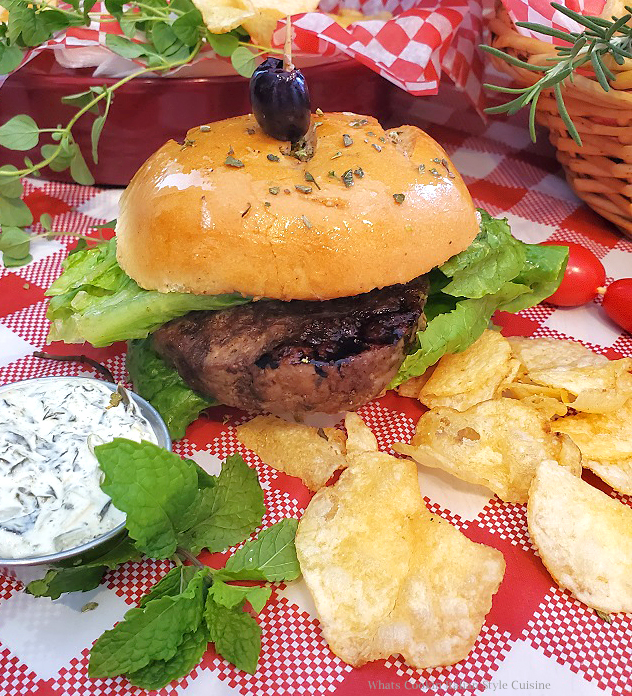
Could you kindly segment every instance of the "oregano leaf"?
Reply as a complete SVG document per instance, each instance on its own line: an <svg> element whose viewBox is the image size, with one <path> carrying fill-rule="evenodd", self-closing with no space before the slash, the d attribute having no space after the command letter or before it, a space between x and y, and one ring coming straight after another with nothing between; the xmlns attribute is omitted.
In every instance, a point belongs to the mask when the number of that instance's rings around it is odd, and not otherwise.
<svg viewBox="0 0 632 696"><path fill-rule="evenodd" d="M15 116L0 127L0 145L11 150L25 151L36 147L39 141L39 129L36 122L29 116L25 114L21 114Z"/></svg>

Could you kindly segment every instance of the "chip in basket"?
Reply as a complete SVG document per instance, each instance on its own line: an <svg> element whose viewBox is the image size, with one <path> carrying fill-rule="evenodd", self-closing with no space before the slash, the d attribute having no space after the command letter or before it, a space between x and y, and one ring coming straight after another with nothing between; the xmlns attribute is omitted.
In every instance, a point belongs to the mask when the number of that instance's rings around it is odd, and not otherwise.
<svg viewBox="0 0 632 696"><path fill-rule="evenodd" d="M251 37L254 43L267 46L271 45L272 35L277 25L278 20L291 15L315 11L318 6L319 0L252 0L257 14L244 22L244 27Z"/></svg>
<svg viewBox="0 0 632 696"><path fill-rule="evenodd" d="M632 612L632 509L595 488L553 462L547 461L539 465L530 491L528 505L528 520L529 532L544 564L559 585L570 590L575 597L587 605L604 612Z"/></svg>
<svg viewBox="0 0 632 696"><path fill-rule="evenodd" d="M325 485L335 471L347 467L344 455L345 439L342 431L331 428L317 428L289 422L273 416L258 416L235 429L240 442L253 451L268 465L289 475L301 478L307 487L315 491Z"/></svg>
<svg viewBox="0 0 632 696"><path fill-rule="evenodd" d="M437 364L433 372L419 391L418 399L430 408L437 406L446 406L460 411L464 411L475 404L491 399L502 391L502 387L513 380L520 368L520 362L513 357L510 342L497 331L487 330L469 348L459 353L445 355Z"/></svg>
<svg viewBox="0 0 632 696"><path fill-rule="evenodd" d="M248 19L256 15L256 11L251 0L193 0L193 2L202 15L204 23L211 33L225 33L230 31L243 24Z"/></svg>
<svg viewBox="0 0 632 696"><path fill-rule="evenodd" d="M529 488L537 466L542 460L551 459L567 467L575 474L581 473L581 454L576 446L552 432L548 420L536 409L518 400L507 398L499 398L477 404L463 412L441 407L424 413L418 422L411 444L393 443L393 449L402 454L409 455L422 464L442 469L465 481L486 486L506 502L526 502Z"/></svg>
<svg viewBox="0 0 632 696"><path fill-rule="evenodd" d="M446 521L429 512L422 501L415 463L378 452L374 436L357 415L350 414L346 417L348 466L336 483L317 492L308 506L299 524L296 539L297 553L304 577L318 610L324 635L334 653L347 663L357 666L398 653L413 667L420 668L452 664L464 658L471 650L503 576L505 563L499 551L471 541Z"/></svg>

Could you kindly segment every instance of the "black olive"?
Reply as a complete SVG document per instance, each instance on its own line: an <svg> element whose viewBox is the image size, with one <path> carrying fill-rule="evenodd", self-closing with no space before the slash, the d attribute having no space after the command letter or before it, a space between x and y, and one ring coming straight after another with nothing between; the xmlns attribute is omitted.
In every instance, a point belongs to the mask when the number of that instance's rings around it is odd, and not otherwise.
<svg viewBox="0 0 632 696"><path fill-rule="evenodd" d="M250 95L252 110L257 121L265 133L278 140L296 142L305 135L309 127L311 115L309 93L305 79L300 70L284 71L283 60L275 57L269 57L257 67L250 80Z"/></svg>

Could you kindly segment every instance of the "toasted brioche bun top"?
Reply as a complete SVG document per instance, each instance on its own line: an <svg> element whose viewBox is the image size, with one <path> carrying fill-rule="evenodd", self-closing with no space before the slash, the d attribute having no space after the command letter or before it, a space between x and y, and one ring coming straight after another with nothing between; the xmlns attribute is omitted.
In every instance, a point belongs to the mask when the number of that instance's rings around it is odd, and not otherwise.
<svg viewBox="0 0 632 696"><path fill-rule="evenodd" d="M313 116L314 155L306 162L288 153L290 146L263 134L252 115L233 118L190 130L183 145L170 140L143 164L123 194L116 232L118 261L125 272L146 289L207 294L239 293L256 298L320 300L353 295L398 283L406 283L468 247L479 230L470 194L442 148L420 129L408 126L385 132L376 120L344 112Z"/></svg>

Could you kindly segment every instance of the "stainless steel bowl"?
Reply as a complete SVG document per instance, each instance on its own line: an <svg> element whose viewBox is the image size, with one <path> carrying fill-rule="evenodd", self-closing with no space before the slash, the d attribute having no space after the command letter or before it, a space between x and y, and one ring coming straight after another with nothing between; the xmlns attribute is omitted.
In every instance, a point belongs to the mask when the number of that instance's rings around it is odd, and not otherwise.
<svg viewBox="0 0 632 696"><path fill-rule="evenodd" d="M108 532L78 546L49 555L6 559L0 558L0 572L17 578L15 570L44 565L51 565L68 558L87 552L112 539L123 532L125 527L125 521ZM158 445L171 451L171 439L167 427L158 412L146 401L132 391L128 390L143 416L147 419L155 434ZM11 389L18 388L23 385L46 381L52 383L63 381L83 381L87 380L98 383L114 392L117 388L117 384L112 384L103 380L90 377L61 377L45 377L31 379L0 386L0 394Z"/></svg>

